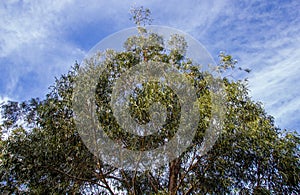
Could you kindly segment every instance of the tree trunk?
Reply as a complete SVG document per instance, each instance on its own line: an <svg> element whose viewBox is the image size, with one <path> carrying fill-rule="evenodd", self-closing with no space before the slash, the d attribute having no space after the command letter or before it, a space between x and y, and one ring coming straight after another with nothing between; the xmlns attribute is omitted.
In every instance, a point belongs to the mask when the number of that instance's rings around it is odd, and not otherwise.
<svg viewBox="0 0 300 195"><path fill-rule="evenodd" d="M178 179L180 168L180 160L178 157L176 160L175 158L172 162L171 161L169 166L170 171L169 178L169 185L168 187L169 195L176 195L177 193L177 187Z"/></svg>

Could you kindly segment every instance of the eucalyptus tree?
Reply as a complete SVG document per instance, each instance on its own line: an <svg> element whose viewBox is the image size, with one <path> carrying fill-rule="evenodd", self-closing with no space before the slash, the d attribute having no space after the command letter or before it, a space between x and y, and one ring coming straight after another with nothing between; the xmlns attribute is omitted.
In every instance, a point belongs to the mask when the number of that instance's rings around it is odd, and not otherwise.
<svg viewBox="0 0 300 195"><path fill-rule="evenodd" d="M227 77L216 78L209 72L203 69L191 59L186 56L186 51L189 46L184 37L174 34L167 41L159 34L150 32L144 24L151 20L149 9L138 8L133 10L133 19L137 26L137 34L127 38L122 51L107 50L90 57L80 65L76 63L70 71L56 79L45 99L34 98L24 102L8 102L2 105L2 116L1 129L8 137L2 137L0 144L1 151L0 160L0 192L43 194L78 194L115 194L119 193L134 194L213 194L217 193L270 194L281 194L300 193L299 135L277 128L272 117L265 112L261 103L250 100L246 80L233 80ZM178 97L171 88L163 85L159 82L144 83L135 88L129 99L129 113L136 123L146 125L154 116L149 111L154 102L160 102L166 112L164 125L155 135L137 136L123 130L115 118L111 104L113 88L118 79L128 70L142 63L169 63L186 78L196 90L196 105L198 110L196 131L189 147L170 162L158 167L141 171L114 166L109 161L99 158L86 144L80 131L76 125L76 119L81 113L74 113L74 93L85 92L89 84L88 78L80 80L83 87L75 91L77 79L82 73L80 68L83 64L87 65L84 71L95 73L100 64L105 67L97 78L94 98L96 107L95 114L105 134L124 148L134 151L150 150L166 143L176 134L180 119L181 104ZM203 144L212 114L213 105L209 78L216 79L222 82L226 94L223 104L226 108L224 112L224 122L220 133L211 148L203 149ZM215 68L216 72L237 71L236 62L230 55L220 53L220 62ZM90 136L90 142L98 140Z"/></svg>

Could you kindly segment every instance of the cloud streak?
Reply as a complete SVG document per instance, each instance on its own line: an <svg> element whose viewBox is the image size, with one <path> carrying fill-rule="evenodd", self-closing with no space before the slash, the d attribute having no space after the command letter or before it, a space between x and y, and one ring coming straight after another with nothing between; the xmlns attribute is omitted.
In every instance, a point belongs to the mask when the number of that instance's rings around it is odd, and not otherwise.
<svg viewBox="0 0 300 195"><path fill-rule="evenodd" d="M61 28L64 24L60 17L61 12L68 6L68 1L6 1L1 3L0 12L0 24L1 28L0 33L0 66L1 74L6 76L1 78L2 87L1 92L13 99L28 98L31 96L40 96L47 90L40 91L42 87L50 84L53 79L54 75L58 75L67 70L75 61L77 56L82 56L83 52L75 46L64 41L60 36L62 33Z"/></svg>
<svg viewBox="0 0 300 195"><path fill-rule="evenodd" d="M204 34L198 34L198 39L202 40L211 53L218 53L219 50L224 50L238 58L241 66L252 69L252 73L248 75L250 82L250 93L255 100L263 102L268 113L275 117L276 124L282 128L288 128L300 131L300 104L300 89L299 85L300 63L300 15L296 8L300 8L300 1L275 2L277 1L261 1L241 2L236 1L236 3L228 4L224 7L224 11L219 14Z"/></svg>
<svg viewBox="0 0 300 195"><path fill-rule="evenodd" d="M241 66L253 69L249 77L251 94L255 100L264 102L267 112L275 117L278 125L283 128L300 129L300 96L299 92L300 56L300 17L299 13L300 3L296 0L290 0L282 2L272 1L224 1L220 0L202 1L191 0L187 1L164 1L156 0L150 1L142 0L137 2L136 6L143 5L151 9L155 24L174 27L188 32L204 44L213 56L217 56L220 50L226 51L239 59ZM49 85L54 81L54 77L66 72L76 60L80 61L90 48L103 38L114 32L133 26L132 22L128 20L129 16L129 9L134 3L129 0L120 1L116 0L106 1L91 0L83 1L61 0L47 1L1 1L0 6L0 70L1 74L0 83L0 95L18 100L38 96L45 94Z"/></svg>

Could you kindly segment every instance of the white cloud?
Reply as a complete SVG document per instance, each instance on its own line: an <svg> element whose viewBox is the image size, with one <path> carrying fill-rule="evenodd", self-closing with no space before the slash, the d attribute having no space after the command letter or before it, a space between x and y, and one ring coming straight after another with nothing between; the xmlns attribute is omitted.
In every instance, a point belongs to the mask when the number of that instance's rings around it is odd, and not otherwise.
<svg viewBox="0 0 300 195"><path fill-rule="evenodd" d="M268 56L261 55L264 57L269 57L269 59L265 60L264 67L260 70L256 72L251 76L250 81L250 86L252 90L252 94L255 99L264 102L265 106L267 110L271 115L275 116L277 124L284 128L298 128L294 124L294 122L300 121L299 117L300 115L300 76L299 78L300 70L300 52L299 41L295 41L295 44L285 46L285 48L277 49L276 55L266 55Z"/></svg>
<svg viewBox="0 0 300 195"><path fill-rule="evenodd" d="M240 58L240 64L245 67L249 67L254 70L250 75L250 89L254 99L262 101L266 106L268 113L275 116L281 127L294 127L294 124L299 124L299 91L299 76L300 42L299 38L300 30L300 14L297 8L300 4L297 0L279 3L275 1L225 1L221 0L201 1L192 0L188 1L176 0L172 1L148 0L136 1L137 4L150 8L153 13L154 24L171 26L188 32L204 43L213 56L217 55L219 50L226 50L235 57ZM31 73L36 73L36 81L43 84L37 86L32 84L29 96L33 97L45 92L54 77L66 72L75 60L80 60L89 48L85 48L83 43L71 41L74 32L83 34L95 29L89 29L94 25L100 25L94 35L94 40L98 41L109 34L97 34L102 33L101 29L107 33L111 33L133 25L129 20L129 9L135 2L128 0L121 1L117 0L101 1L97 0L75 1L70 0L64 1L57 0L49 1L11 1L1 1L0 8L0 66L10 65L4 76L8 81L4 87L5 95L18 99L18 94L31 84L21 84L24 73L30 77ZM97 44L93 42L89 45Z"/></svg>
<svg viewBox="0 0 300 195"><path fill-rule="evenodd" d="M224 8L228 2L227 0L198 1L187 1L177 0L172 2L168 1L155 1L150 6L154 7L153 14L159 18L155 18L154 22L164 25L168 25L182 30L193 35L200 35L208 29L213 24L220 13L223 12Z"/></svg>
<svg viewBox="0 0 300 195"><path fill-rule="evenodd" d="M61 23L57 14L59 14L62 10L68 3L68 1L61 1L57 0L53 1L36 1L5 1L1 2L0 14L1 38L0 42L1 46L1 57L8 55L24 44L29 43L32 41L42 41L46 39L50 36L52 36L53 31L57 30Z"/></svg>
<svg viewBox="0 0 300 195"><path fill-rule="evenodd" d="M16 98L27 98L31 96L40 96L40 87L44 86L43 94L53 80L54 76L58 76L66 71L76 60L80 61L89 48L83 48L81 43L75 43L68 39L72 36L72 31L83 30L83 34L90 30L94 30L92 25L104 25L100 28L107 28L111 33L133 25L129 20L129 8L134 4L131 0L119 1L115 0L109 1L102 1L94 0L75 2L77 1L40 1L34 0L32 1L7 1L1 2L0 13L0 60L1 66L7 66L8 72L2 73L6 75L6 85L3 86L5 93ZM162 21L166 21L166 25L181 26L182 29L190 25L190 29L198 25L208 23L215 14L209 16L204 13L205 9L219 10L220 3L211 4L210 2L203 4L178 1L173 3L167 2L158 2L140 1L138 5L153 8L154 15L161 17L174 11L178 13L175 18L162 18ZM25 95L20 93L27 89L21 89L31 84L24 83L22 77L31 73L35 73L35 82L41 83L39 86L33 85L29 92L28 97L19 97ZM189 15L191 9L198 9L197 15ZM177 6L180 2L184 11L179 11ZM195 21L194 25L187 24L187 20L191 23ZM92 29L84 29L85 25ZM99 35L99 42L102 35ZM107 25L102 23L107 21Z"/></svg>
<svg viewBox="0 0 300 195"><path fill-rule="evenodd" d="M215 58L220 51L226 51L230 54L239 59L239 65L245 68L252 68L251 74L246 76L250 77L250 86L251 94L255 100L263 102L267 112L271 115L275 116L275 122L282 128L288 128L297 129L300 133L300 108L299 104L300 100L300 76L299 78L300 71L299 67L300 61L300 13L296 7L300 7L299 1L295 1L283 2L279 3L275 1L242 1L226 2L215 5L215 11L210 11L215 1L195 4L187 2L191 7L183 3L169 8L177 7L175 13L182 12L177 16L171 17L166 21L171 21L175 18L174 24L177 22L178 27L184 27L183 30L188 31L204 44ZM175 20L185 15L186 20ZM202 10L202 14L199 14L198 10Z"/></svg>
<svg viewBox="0 0 300 195"><path fill-rule="evenodd" d="M16 94L25 86L30 88L31 83L22 83L21 78L27 74L34 73L38 78L34 81L42 83L46 90L50 83L54 81L54 76L58 76L69 68L73 64L78 57L82 57L84 52L77 48L76 46L66 42L61 38L62 30L60 30L64 25L63 21L60 15L69 6L70 1L7 1L1 2L0 11L0 24L1 28L0 33L0 58L1 66L7 66L5 74L6 80L6 86L3 86L6 95L12 96L16 99L23 98L24 94ZM39 88L30 90L28 96L40 96Z"/></svg>
<svg viewBox="0 0 300 195"><path fill-rule="evenodd" d="M229 53L240 59L240 65L251 68L253 70L250 75L250 86L251 94L255 100L263 102L268 113L274 116L276 124L283 128L288 128L297 129L300 133L300 110L300 76L300 65L300 14L295 8L300 6L299 1L275 3L274 1L253 1L249 2L242 2L239 4L227 4L226 11L218 16L215 23L205 36L208 40L209 48L216 52L215 48L229 50Z"/></svg>

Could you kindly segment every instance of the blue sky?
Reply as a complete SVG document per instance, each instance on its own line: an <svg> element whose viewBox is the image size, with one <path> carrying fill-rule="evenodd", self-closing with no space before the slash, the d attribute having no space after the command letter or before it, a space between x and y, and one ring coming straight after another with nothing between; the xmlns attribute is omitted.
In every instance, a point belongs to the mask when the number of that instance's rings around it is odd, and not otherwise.
<svg viewBox="0 0 300 195"><path fill-rule="evenodd" d="M275 117L276 124L280 127L300 131L300 8L300 0L271 1L267 0L252 1L224 0L164 0L121 0L87 0L83 1L75 0L5 0L0 2L0 100L24 100L34 97L43 97L48 91L48 87L54 82L54 78L66 73L76 61L81 61L86 53L98 42L107 36L122 29L135 26L129 19L129 9L134 5L142 5L152 10L153 24L169 26L185 31L201 42L216 60L220 51L225 51L237 58L241 67L253 69L248 76L249 82L250 94L254 100L263 102L264 106L268 113Z"/></svg>

